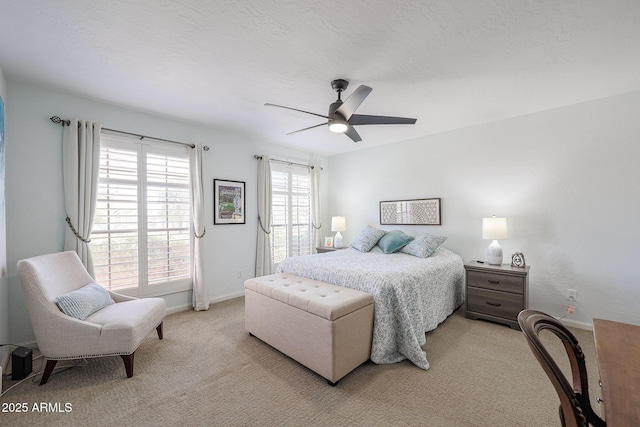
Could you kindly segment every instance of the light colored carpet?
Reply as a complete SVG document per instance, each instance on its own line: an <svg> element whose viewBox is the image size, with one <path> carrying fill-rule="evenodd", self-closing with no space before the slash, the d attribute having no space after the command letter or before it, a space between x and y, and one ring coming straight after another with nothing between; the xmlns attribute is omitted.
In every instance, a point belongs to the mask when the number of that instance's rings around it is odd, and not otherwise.
<svg viewBox="0 0 640 427"><path fill-rule="evenodd" d="M332 387L321 377L248 334L244 329L244 298L214 304L207 312L184 312L166 317L164 327L164 340L159 341L155 333L151 334L136 352L134 376L127 380L121 357L89 359L86 364L53 375L45 386L38 386L39 377L21 384L0 399L4 411L12 403L28 403L28 413L0 413L0 424L6 426L283 426L559 426L557 396L548 379L530 351L522 333L501 325L465 319L461 308L432 332L428 333L425 348L431 368L426 372L406 361L391 365L377 365L367 362ZM574 329L587 358L593 402L598 378L592 332ZM71 412L32 412L33 406L42 402L64 409L66 403L71 404ZM549 340L558 356L563 351L558 341ZM41 369L39 360L34 363L34 370ZM13 383L5 380L5 389Z"/></svg>

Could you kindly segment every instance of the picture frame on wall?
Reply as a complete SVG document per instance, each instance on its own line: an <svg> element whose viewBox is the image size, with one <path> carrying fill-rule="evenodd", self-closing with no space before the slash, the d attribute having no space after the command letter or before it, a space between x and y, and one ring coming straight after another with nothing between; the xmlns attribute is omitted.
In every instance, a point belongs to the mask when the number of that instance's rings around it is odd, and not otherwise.
<svg viewBox="0 0 640 427"><path fill-rule="evenodd" d="M245 224L246 205L245 182L219 179L214 179L214 225L223 224Z"/></svg>
<svg viewBox="0 0 640 427"><path fill-rule="evenodd" d="M441 198L429 198L427 199L416 199L406 200L380 201L380 225L441 225Z"/></svg>

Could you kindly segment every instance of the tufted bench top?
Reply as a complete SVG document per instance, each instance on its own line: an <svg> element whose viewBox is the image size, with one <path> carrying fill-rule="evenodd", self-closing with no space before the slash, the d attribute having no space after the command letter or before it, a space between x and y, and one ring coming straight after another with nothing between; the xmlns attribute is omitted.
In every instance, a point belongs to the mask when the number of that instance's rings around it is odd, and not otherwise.
<svg viewBox="0 0 640 427"><path fill-rule="evenodd" d="M246 280L244 284L245 288L328 320L332 321L362 308L373 303L373 295L357 290L334 285L285 273L278 273Z"/></svg>

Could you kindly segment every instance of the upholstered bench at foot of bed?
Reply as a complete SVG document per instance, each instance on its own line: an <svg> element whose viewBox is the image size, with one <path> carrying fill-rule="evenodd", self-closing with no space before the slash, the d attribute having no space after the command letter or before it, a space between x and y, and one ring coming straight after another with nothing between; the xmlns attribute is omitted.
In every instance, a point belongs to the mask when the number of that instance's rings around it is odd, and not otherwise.
<svg viewBox="0 0 640 427"><path fill-rule="evenodd" d="M246 280L244 285L245 289L245 326L248 332L327 379L330 384L334 385L344 376L370 358L373 324L373 296L364 292L292 275L280 273Z"/></svg>

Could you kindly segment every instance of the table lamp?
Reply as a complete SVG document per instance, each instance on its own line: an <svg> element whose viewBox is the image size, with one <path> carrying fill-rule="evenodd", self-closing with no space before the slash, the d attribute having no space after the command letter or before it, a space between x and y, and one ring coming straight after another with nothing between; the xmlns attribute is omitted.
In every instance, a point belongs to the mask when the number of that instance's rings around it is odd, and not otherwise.
<svg viewBox="0 0 640 427"><path fill-rule="evenodd" d="M503 252L498 240L505 239L507 238L507 223L506 218L496 218L495 215L491 218L483 218L483 239L493 240L492 241L487 250L487 262L491 265L501 265L503 260Z"/></svg>
<svg viewBox="0 0 640 427"><path fill-rule="evenodd" d="M333 246L336 248L342 248L342 244L343 246L341 231L345 231L346 228L345 217L338 216L334 216L332 219L332 223L331 230L337 233L334 237Z"/></svg>

